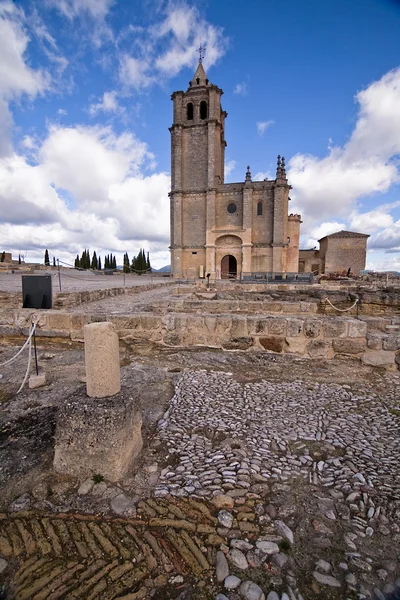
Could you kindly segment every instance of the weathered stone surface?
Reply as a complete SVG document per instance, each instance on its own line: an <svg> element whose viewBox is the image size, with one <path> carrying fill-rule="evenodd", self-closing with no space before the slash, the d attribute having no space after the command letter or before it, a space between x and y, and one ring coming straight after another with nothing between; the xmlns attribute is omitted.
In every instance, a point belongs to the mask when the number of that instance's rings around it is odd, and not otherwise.
<svg viewBox="0 0 400 600"><path fill-rule="evenodd" d="M268 337L259 337L259 341L262 347L266 350L271 352L280 353L283 351L284 343L284 339L276 336L270 336Z"/></svg>
<svg viewBox="0 0 400 600"><path fill-rule="evenodd" d="M95 484L93 478L89 478L84 481L81 484L78 489L78 495L85 495L92 491L93 488Z"/></svg>
<svg viewBox="0 0 400 600"><path fill-rule="evenodd" d="M136 515L136 508L135 503L132 498L129 497L124 494L120 494L116 496L111 500L111 508L116 514L121 515L128 517L132 517Z"/></svg>
<svg viewBox="0 0 400 600"><path fill-rule="evenodd" d="M44 386L46 383L46 376L45 372L42 372L37 375L35 374L30 376L28 386L29 384L29 389L35 389Z"/></svg>
<svg viewBox="0 0 400 600"><path fill-rule="evenodd" d="M251 581L245 581L240 585L239 591L242 596L245 600L265 600L265 595L262 590L258 585Z"/></svg>
<svg viewBox="0 0 400 600"><path fill-rule="evenodd" d="M333 358L334 354L331 343L325 340L311 340L307 345L307 349L308 353L311 358L319 358L326 359Z"/></svg>
<svg viewBox="0 0 400 600"><path fill-rule="evenodd" d="M304 323L304 333L307 338L315 338L319 336L321 332L321 325L320 321L314 320L306 320Z"/></svg>
<svg viewBox="0 0 400 600"><path fill-rule="evenodd" d="M314 571L313 575L316 580L320 583L327 586L332 587L338 588L341 587L341 583L335 578L331 576Z"/></svg>
<svg viewBox="0 0 400 600"><path fill-rule="evenodd" d="M393 365L395 361L395 353L390 351L378 350L374 351L366 350L362 358L362 362L367 365L376 366L382 366Z"/></svg>
<svg viewBox="0 0 400 600"><path fill-rule="evenodd" d="M366 338L348 338L346 339L333 339L333 349L336 353L351 354L360 354L365 350L366 346Z"/></svg>
<svg viewBox="0 0 400 600"><path fill-rule="evenodd" d="M224 583L224 587L228 590L233 590L238 588L241 583L241 580L237 577L233 575L230 575L225 579Z"/></svg>
<svg viewBox="0 0 400 600"><path fill-rule="evenodd" d="M247 350L253 345L254 341L252 337L246 337L239 337L233 338L226 342L221 345L226 350Z"/></svg>
<svg viewBox="0 0 400 600"><path fill-rule="evenodd" d="M119 352L119 344L118 337L111 323L105 322L103 323L95 323L84 326L85 352L85 360L87 387L87 392L90 397L97 398L102 398L115 395L120 392L120 375Z"/></svg>
<svg viewBox="0 0 400 600"><path fill-rule="evenodd" d="M224 581L229 575L229 568L227 560L224 553L220 551L219 550L216 554L216 573L217 581L220 582Z"/></svg>
<svg viewBox="0 0 400 600"><path fill-rule="evenodd" d="M221 495L215 496L212 500L212 504L218 509L228 509L228 510L232 509L234 505L234 501L232 497L222 494Z"/></svg>
<svg viewBox="0 0 400 600"><path fill-rule="evenodd" d="M60 409L57 416L57 424L55 440L54 468L57 472L75 476L80 479L89 478L94 474L98 474L110 481L117 481L124 476L141 450L143 444L141 430L142 423L141 414L134 400L124 391L112 397L102 398L89 398L78 392L68 399Z"/></svg>
<svg viewBox="0 0 400 600"><path fill-rule="evenodd" d="M242 570L244 570L248 568L248 562L244 554L239 550L235 548L233 548L228 555L232 563L238 568Z"/></svg>

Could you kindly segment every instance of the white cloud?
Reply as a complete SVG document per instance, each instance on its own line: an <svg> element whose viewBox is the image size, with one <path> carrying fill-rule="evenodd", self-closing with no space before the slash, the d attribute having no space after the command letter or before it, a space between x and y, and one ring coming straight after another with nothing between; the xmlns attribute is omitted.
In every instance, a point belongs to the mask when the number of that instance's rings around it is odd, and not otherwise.
<svg viewBox="0 0 400 600"><path fill-rule="evenodd" d="M121 83L138 89L145 88L154 83L161 82L176 75L185 67L194 68L199 57L198 49L201 44L205 49L203 62L205 69L215 64L226 52L227 42L222 29L209 23L202 17L197 8L184 2L177 4L170 2L167 7L164 18L155 22L147 28L129 27L120 38L119 59L120 65L119 72ZM124 44L131 37L134 49L124 50Z"/></svg>
<svg viewBox="0 0 400 600"><path fill-rule="evenodd" d="M260 121L256 123L257 131L260 136L263 136L266 131L270 126L274 124L274 122L273 120L269 120L267 121Z"/></svg>
<svg viewBox="0 0 400 600"><path fill-rule="evenodd" d="M341 230L347 229L344 223L336 222L323 222L318 227L314 227L307 231L302 229L302 241L301 246L305 248L319 248L318 240L326 236Z"/></svg>
<svg viewBox="0 0 400 600"><path fill-rule="evenodd" d="M248 87L246 83L239 83L235 86L233 94L234 93L236 95L246 96L248 92Z"/></svg>
<svg viewBox="0 0 400 600"><path fill-rule="evenodd" d="M236 166L236 161L234 160L230 160L225 162L225 167L224 172L225 176L225 180L229 180L230 177L234 170Z"/></svg>
<svg viewBox="0 0 400 600"><path fill-rule="evenodd" d="M104 92L102 99L99 103L89 105L89 112L90 116L95 116L99 112L120 112L124 109L118 105L117 94L116 90L111 92Z"/></svg>
<svg viewBox="0 0 400 600"><path fill-rule="evenodd" d="M61 109L61 108L57 110L57 113L63 116L66 116L68 113L69 112L65 109Z"/></svg>
<svg viewBox="0 0 400 600"><path fill-rule="evenodd" d="M378 232L377 234L372 237L369 244L370 248L375 248L389 250L391 249L400 252L400 220L392 223L382 231Z"/></svg>
<svg viewBox="0 0 400 600"><path fill-rule="evenodd" d="M48 3L52 5L60 12L70 20L83 15L89 15L91 18L100 20L104 19L107 14L115 3L115 0L48 0Z"/></svg>
<svg viewBox="0 0 400 600"><path fill-rule="evenodd" d="M314 222L329 218L347 217L359 198L375 193L384 193L395 183L399 181L399 174L394 156L400 154L400 67L386 74L380 79L355 96L359 106L359 111L356 126L348 142L342 147L330 148L328 155L321 159L315 156L298 154L291 159L287 170L289 179L294 189L292 195L307 221Z"/></svg>
<svg viewBox="0 0 400 600"><path fill-rule="evenodd" d="M264 172L257 172L253 178L252 177L253 181L262 181L266 179L270 180L275 179L275 175L269 172L270 171L266 171Z"/></svg>
<svg viewBox="0 0 400 600"><path fill-rule="evenodd" d="M122 84L125 85L130 86L136 89L146 88L154 82L154 77L149 75L148 73L151 67L149 63L145 60L141 60L127 54L122 54L120 58L119 77Z"/></svg>
<svg viewBox="0 0 400 600"><path fill-rule="evenodd" d="M0 136L0 156L4 156L12 152L11 131L13 121L9 106L10 101L19 101L25 95L32 99L49 88L50 80L48 74L41 70L30 69L25 60L25 54L29 41L24 29L24 13L11 2L0 3Z"/></svg>
<svg viewBox="0 0 400 600"><path fill-rule="evenodd" d="M368 212L360 213L355 211L351 214L350 229L365 233L373 233L382 228L389 227L394 221L390 211L400 205L400 201L388 204L384 204Z"/></svg>
<svg viewBox="0 0 400 600"><path fill-rule="evenodd" d="M8 211L0 211L0 238L4 247L16 250L23 248L33 256L40 256L44 247L72 262L76 253L87 247L102 253L135 253L142 246L163 256L169 240L169 201L170 177L164 173L143 174L154 167L154 157L145 144L130 133L117 135L109 127L63 127L52 125L36 153L38 163L31 165L24 156L13 155L0 161L0 205L8 204ZM25 136L25 147L29 150L36 142ZM160 266L166 263L163 257Z"/></svg>

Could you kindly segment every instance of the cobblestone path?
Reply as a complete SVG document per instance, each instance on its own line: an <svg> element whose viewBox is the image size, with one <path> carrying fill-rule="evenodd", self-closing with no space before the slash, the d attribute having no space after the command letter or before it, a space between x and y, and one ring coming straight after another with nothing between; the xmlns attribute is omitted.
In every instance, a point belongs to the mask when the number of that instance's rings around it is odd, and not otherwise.
<svg viewBox="0 0 400 600"><path fill-rule="evenodd" d="M128 519L65 514L41 514L36 511L0 514L0 553L14 564L13 588L11 592L16 600L47 600L84 598L94 600L121 598L131 600L148 597L150 589L166 587L168 582L179 583L203 579L203 585L210 583L211 567L215 562L215 546L223 541L216 533L217 519L213 517L206 505L192 500L154 500L139 503L137 518Z"/></svg>

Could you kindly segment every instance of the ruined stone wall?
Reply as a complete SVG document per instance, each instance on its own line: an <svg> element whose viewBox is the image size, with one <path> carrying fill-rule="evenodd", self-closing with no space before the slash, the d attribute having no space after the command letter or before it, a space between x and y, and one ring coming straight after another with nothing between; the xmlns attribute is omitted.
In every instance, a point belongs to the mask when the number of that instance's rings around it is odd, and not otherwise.
<svg viewBox="0 0 400 600"><path fill-rule="evenodd" d="M218 348L226 350L263 350L268 352L294 354L313 359L330 359L337 355L349 355L382 366L395 367L397 360L400 364L400 336L398 330L390 330L390 320L383 318L360 320L344 317L292 316L212 314L198 314L176 313L158 314L140 313L127 315L101 314L92 315L54 311L9 311L8 322L4 323L4 312L0 324L3 335L27 335L33 315L38 321L37 337L60 338L75 341L83 341L83 325L93 322L106 321L113 323L120 338L132 343L136 341L146 341L170 347L186 347L201 346Z"/></svg>

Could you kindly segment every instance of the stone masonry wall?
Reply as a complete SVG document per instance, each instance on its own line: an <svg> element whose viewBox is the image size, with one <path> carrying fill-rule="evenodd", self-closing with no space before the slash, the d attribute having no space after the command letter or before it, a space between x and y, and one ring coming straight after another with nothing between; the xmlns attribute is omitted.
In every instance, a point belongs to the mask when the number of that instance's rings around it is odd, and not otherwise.
<svg viewBox="0 0 400 600"><path fill-rule="evenodd" d="M0 321L0 331L4 336L27 335L32 316L38 319L37 336L83 342L83 326L89 322L109 321L113 323L120 338L132 343L142 340L170 347L186 347L201 346L232 350L262 350L275 353L288 353L315 359L329 359L337 355L350 355L379 366L395 367L396 363L400 365L400 335L398 330L387 331L388 319L376 318L366 321L343 317L294 316L226 315L168 313L160 314L139 313L127 315L108 315L104 314L90 315L57 311L30 311L24 310L4 311Z"/></svg>

